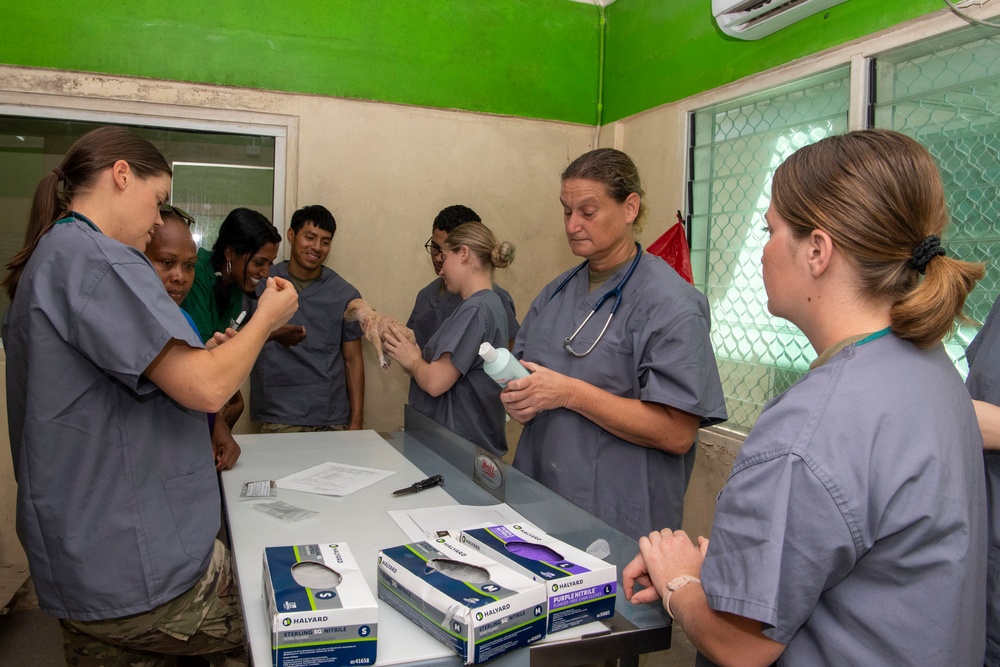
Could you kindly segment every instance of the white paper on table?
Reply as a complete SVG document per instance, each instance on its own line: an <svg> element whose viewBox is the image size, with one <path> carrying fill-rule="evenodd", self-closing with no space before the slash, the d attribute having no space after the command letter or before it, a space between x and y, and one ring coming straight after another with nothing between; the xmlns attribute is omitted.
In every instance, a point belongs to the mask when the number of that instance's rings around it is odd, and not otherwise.
<svg viewBox="0 0 1000 667"><path fill-rule="evenodd" d="M487 506L454 505L405 510L388 510L389 514L403 530L409 539L416 542L438 537L438 531L456 531L478 527L526 522L525 518L505 503Z"/></svg>
<svg viewBox="0 0 1000 667"><path fill-rule="evenodd" d="M300 491L324 495L343 496L347 495L395 474L395 471L377 469L330 462L326 462L277 480L277 486L284 489Z"/></svg>

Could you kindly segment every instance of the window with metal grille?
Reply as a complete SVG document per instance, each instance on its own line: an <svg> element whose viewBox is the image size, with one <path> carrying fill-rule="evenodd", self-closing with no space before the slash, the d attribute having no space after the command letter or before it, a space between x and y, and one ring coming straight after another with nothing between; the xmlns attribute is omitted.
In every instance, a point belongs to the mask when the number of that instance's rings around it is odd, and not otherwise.
<svg viewBox="0 0 1000 667"><path fill-rule="evenodd" d="M944 183L951 220L944 242L950 254L965 260L987 263L987 274L967 299L965 311L977 324L960 323L944 343L960 372L967 373L965 349L986 317L1000 290L1000 263L989 261L1000 256L1000 39L995 30L966 29L922 42L877 57L871 70L875 80L872 114L875 126L896 130L919 140L936 159Z"/></svg>
<svg viewBox="0 0 1000 667"><path fill-rule="evenodd" d="M851 70L846 66L768 91L693 112L691 119L691 156L689 189L692 262L696 285L709 299L712 318L712 338L726 397L730 429L749 431L766 402L786 389L805 372L815 355L805 337L792 323L770 316L760 270L760 254L766 239L764 215L769 204L771 178L778 165L796 149L830 135L847 131Z"/></svg>

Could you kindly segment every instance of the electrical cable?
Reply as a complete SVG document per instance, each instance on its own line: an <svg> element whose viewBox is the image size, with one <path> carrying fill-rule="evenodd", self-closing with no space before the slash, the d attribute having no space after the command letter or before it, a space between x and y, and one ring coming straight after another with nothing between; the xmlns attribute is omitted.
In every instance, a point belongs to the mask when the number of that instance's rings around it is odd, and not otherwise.
<svg viewBox="0 0 1000 667"><path fill-rule="evenodd" d="M957 4L952 0L944 0L945 4L957 15L969 22L979 25L996 29L1000 29L1000 24L975 18L968 14ZM979 0L976 4L981 7L991 0ZM964 7L970 7L971 3L963 3Z"/></svg>
<svg viewBox="0 0 1000 667"><path fill-rule="evenodd" d="M599 51L598 74L598 85L596 107L596 120L594 134L592 142L592 147L596 149L598 146L600 129L603 121L603 100L605 52L606 24L607 26L605 7L600 0L594 0L594 5L598 8L599 14Z"/></svg>

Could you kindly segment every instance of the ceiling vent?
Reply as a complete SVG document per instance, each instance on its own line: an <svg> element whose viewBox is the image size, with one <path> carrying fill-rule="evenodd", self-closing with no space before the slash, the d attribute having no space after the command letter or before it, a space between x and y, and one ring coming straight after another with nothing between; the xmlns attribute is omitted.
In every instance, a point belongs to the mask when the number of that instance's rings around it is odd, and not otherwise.
<svg viewBox="0 0 1000 667"><path fill-rule="evenodd" d="M712 0L713 13L722 31L729 35L740 39L749 40L759 39L806 17L842 3L847 0Z"/></svg>

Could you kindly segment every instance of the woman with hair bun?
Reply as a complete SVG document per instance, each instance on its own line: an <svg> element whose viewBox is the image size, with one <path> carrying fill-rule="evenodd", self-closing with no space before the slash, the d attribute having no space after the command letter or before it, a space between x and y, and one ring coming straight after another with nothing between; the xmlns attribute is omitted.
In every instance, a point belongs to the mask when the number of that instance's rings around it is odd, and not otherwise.
<svg viewBox="0 0 1000 667"><path fill-rule="evenodd" d="M626 594L635 604L663 598L665 608L700 651L699 664L752 665L846 665L983 665L986 598L986 519L982 443L972 402L942 343L984 267L950 258L939 242L948 222L942 182L929 152L914 140L890 130L866 130L830 137L797 151L775 171L767 220L769 239L761 257L769 311L798 325L819 355L803 378L766 407L743 446L717 504L710 541L699 537L700 550L682 531L662 530L640 539L640 554L622 571Z"/></svg>
<svg viewBox="0 0 1000 667"><path fill-rule="evenodd" d="M507 268L514 258L514 247L508 242L498 242L492 231L483 223L466 223L457 227L448 235L443 248L444 261L440 273L449 292L460 295L463 300L421 350L405 333L397 328L389 331L383 342L387 352L414 380L410 387L409 405L475 444L499 455L506 453L505 412L499 396L501 388L485 373L479 351L481 343L488 342L495 348L506 348L508 327L504 303L492 288L494 268Z"/></svg>

